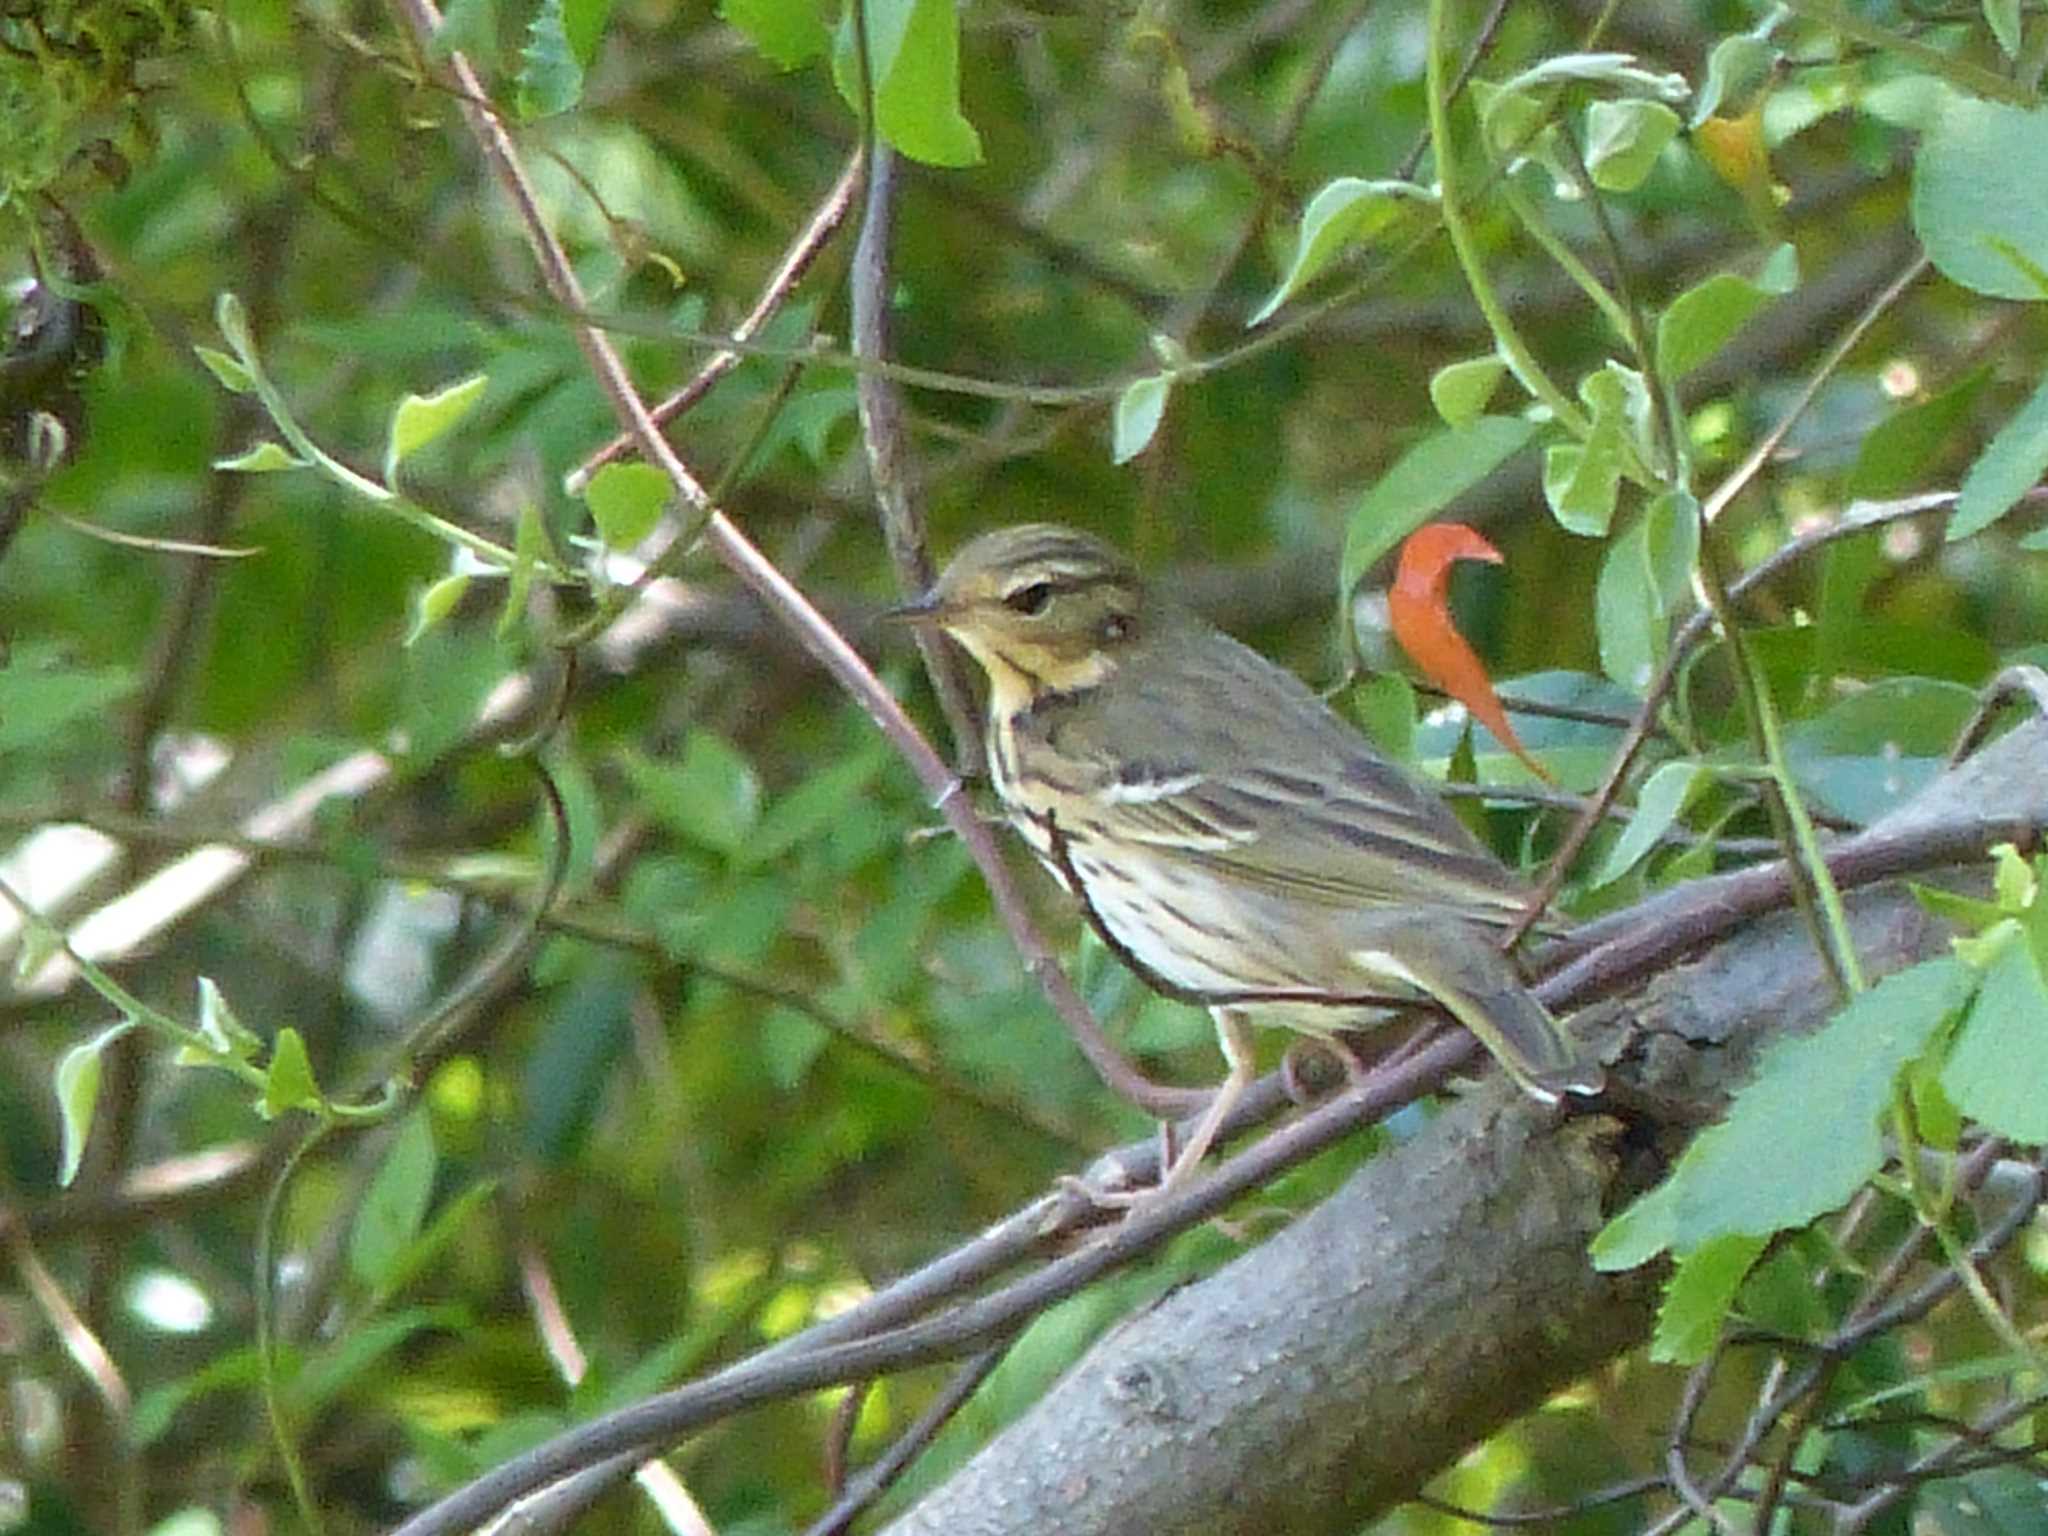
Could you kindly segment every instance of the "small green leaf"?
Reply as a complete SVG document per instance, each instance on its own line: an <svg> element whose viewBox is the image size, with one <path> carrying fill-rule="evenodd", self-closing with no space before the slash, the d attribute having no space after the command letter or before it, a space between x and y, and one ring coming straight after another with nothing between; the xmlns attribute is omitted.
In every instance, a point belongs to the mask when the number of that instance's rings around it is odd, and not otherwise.
<svg viewBox="0 0 2048 1536"><path fill-rule="evenodd" d="M468 571L459 571L438 579L421 590L415 603L412 620L401 645L410 648L454 612L466 594L472 578Z"/></svg>
<svg viewBox="0 0 2048 1536"><path fill-rule="evenodd" d="M1645 782L1639 794L1635 814L1610 849L1603 863L1590 882L1594 890L1622 877L1655 847L1658 841L1675 823L1699 787L1711 778L1702 764L1690 761L1673 761L1659 766Z"/></svg>
<svg viewBox="0 0 2048 1536"><path fill-rule="evenodd" d="M721 0L717 13L777 67L787 72L825 54L832 43L817 0Z"/></svg>
<svg viewBox="0 0 2048 1536"><path fill-rule="evenodd" d="M528 26L516 79L516 101L521 117L531 120L556 115L569 110L581 99L584 73L569 40L564 0L539 0Z"/></svg>
<svg viewBox="0 0 2048 1536"><path fill-rule="evenodd" d="M349 1235L348 1258L352 1274L373 1292L384 1292L399 1260L419 1232L430 1202L437 1162L435 1143L429 1118L424 1111L415 1111L402 1122L386 1157L361 1200Z"/></svg>
<svg viewBox="0 0 2048 1536"><path fill-rule="evenodd" d="M1947 530L1948 540L1965 538L1995 523L2048 473L2048 377L2044 377L2023 407L1998 432L1967 473Z"/></svg>
<svg viewBox="0 0 2048 1536"><path fill-rule="evenodd" d="M249 394L254 392L255 382L249 370L233 357L207 346L197 345L193 351L222 386L234 394Z"/></svg>
<svg viewBox="0 0 2048 1536"><path fill-rule="evenodd" d="M1656 1363L1694 1365L1707 1358L1746 1276L1766 1245L1765 1238L1732 1234L1707 1242L1680 1259L1666 1283L1650 1348L1650 1358Z"/></svg>
<svg viewBox="0 0 2048 1536"><path fill-rule="evenodd" d="M1617 502L1622 460L1622 437L1619 422L1612 419L1596 422L1583 443L1555 443L1546 448L1542 476L1545 499L1559 525L1570 532L1594 538L1606 534Z"/></svg>
<svg viewBox="0 0 2048 1536"><path fill-rule="evenodd" d="M642 463L612 463L601 468L584 489L584 499L607 547L629 552L654 530L675 490L668 476L657 467Z"/></svg>
<svg viewBox="0 0 2048 1536"><path fill-rule="evenodd" d="M2015 168L2048 164L2048 109L2024 109L1951 92L1921 140L1914 168L1910 210L1914 229L1936 267L1953 282L1991 297L2039 301L2043 296L2028 275L2001 251L2000 243L2025 254L2048 250L2048 178L2015 173Z"/></svg>
<svg viewBox="0 0 2048 1536"><path fill-rule="evenodd" d="M479 372L429 396L407 394L397 405L392 415L384 471L387 484L395 483L396 471L405 459L451 430L480 400L488 384L487 376Z"/></svg>
<svg viewBox="0 0 2048 1536"><path fill-rule="evenodd" d="M1113 462L1120 465L1129 462L1150 443L1162 420L1172 383L1168 376L1162 374L1143 377L1126 386L1116 401L1113 420Z"/></svg>
<svg viewBox="0 0 2048 1536"><path fill-rule="evenodd" d="M780 797L766 809L736 857L738 868L756 868L777 860L799 844L814 838L861 804L865 790L890 759L886 752L878 748L857 752L816 773Z"/></svg>
<svg viewBox="0 0 2048 1536"><path fill-rule="evenodd" d="M1730 115L1737 115L1749 105L1749 98L1768 80L1781 52L1758 35L1738 34L1722 38L1710 53L1705 77L1696 98L1687 126L1694 129L1727 106Z"/></svg>
<svg viewBox="0 0 2048 1536"><path fill-rule="evenodd" d="M2002 843L1993 847L1994 871L1994 889L1998 905L2004 912L2017 915L2034 906L2037 899L2040 877L2035 867L2030 865L2014 844Z"/></svg>
<svg viewBox="0 0 2048 1536"><path fill-rule="evenodd" d="M107 1047L134 1028L133 1021L123 1020L67 1051L60 1059L54 1073L54 1089L60 1112L62 1148L59 1184L69 1188L79 1170L91 1130L101 1079L101 1056Z"/></svg>
<svg viewBox="0 0 2048 1536"><path fill-rule="evenodd" d="M1658 372L1674 384L1711 359L1761 309L1797 286L1796 252L1790 244L1778 246L1755 281L1732 273L1716 273L1676 297L1659 318L1656 340Z"/></svg>
<svg viewBox="0 0 2048 1536"><path fill-rule="evenodd" d="M1349 518L1340 569L1339 599L1348 610L1350 596L1366 572L1401 541L1530 442L1538 430L1537 424L1515 417L1481 416L1459 427L1446 427L1410 447L1367 492Z"/></svg>
<svg viewBox="0 0 2048 1536"><path fill-rule="evenodd" d="M529 500L522 508L516 527L513 565L508 575L507 595L495 632L500 639L512 633L525 614L536 573L542 564L553 560L554 552L539 504Z"/></svg>
<svg viewBox="0 0 2048 1536"><path fill-rule="evenodd" d="M257 1106L264 1118L273 1119L291 1110L300 1109L318 1113L325 1104L302 1038L294 1028L286 1027L278 1031L267 1070L265 1085Z"/></svg>
<svg viewBox="0 0 2048 1536"><path fill-rule="evenodd" d="M1847 486L1851 496L1883 500L1902 495L1918 487L1928 469L1953 443L1992 370L1987 366L1978 368L1936 396L1899 409L1865 435Z"/></svg>
<svg viewBox="0 0 2048 1536"><path fill-rule="evenodd" d="M306 464L277 443L266 440L255 445L241 454L233 457L214 461L212 468L220 471L244 473L265 473L306 468Z"/></svg>
<svg viewBox="0 0 2048 1536"><path fill-rule="evenodd" d="M667 826L689 839L724 855L740 856L760 818L761 792L758 779L744 756L724 738L702 729L691 732L679 763L655 762L636 753L626 753L622 759L637 792L646 800L648 809Z"/></svg>
<svg viewBox="0 0 2048 1536"><path fill-rule="evenodd" d="M217 297L215 313L216 326L234 354L249 370L253 371L255 350L245 311L238 297L230 291L224 291Z"/></svg>
<svg viewBox="0 0 2048 1536"><path fill-rule="evenodd" d="M129 672L114 668L80 668L68 663L57 649L24 639L15 644L9 663L0 669L0 755L40 747L66 730L105 720L110 707L134 689L137 679Z"/></svg>
<svg viewBox="0 0 2048 1536"><path fill-rule="evenodd" d="M1685 493L1665 493L1652 500L1639 521L1608 547L1596 585L1596 630L1603 672L1616 683L1640 696L1667 654L1672 621L1689 602L1692 572L1698 556L1700 526L1697 500Z"/></svg>
<svg viewBox="0 0 2048 1536"><path fill-rule="evenodd" d="M2007 57L2016 59L2020 52L2023 40L2020 0L1981 0L1982 10L1989 28Z"/></svg>
<svg viewBox="0 0 2048 1536"><path fill-rule="evenodd" d="M253 1060L261 1049L261 1039L241 1023L213 980L203 976L198 979L198 1032L209 1047L223 1057L237 1061Z"/></svg>
<svg viewBox="0 0 2048 1536"><path fill-rule="evenodd" d="M1633 98L1592 103L1588 110L1585 155L1588 171L1596 187L1606 191L1626 193L1639 188L1682 125L1678 114L1659 102Z"/></svg>
<svg viewBox="0 0 2048 1536"><path fill-rule="evenodd" d="M1481 415L1506 371L1506 365L1498 355L1489 354L1446 365L1432 376L1428 387L1432 403L1446 424L1453 427L1464 426Z"/></svg>
<svg viewBox="0 0 2048 1536"><path fill-rule="evenodd" d="M1346 247L1367 243L1400 222L1415 204L1435 207L1435 194L1411 182L1343 177L1325 184L1311 199L1304 212L1292 261L1280 284L1247 321L1248 328L1258 326L1329 266Z"/></svg>
<svg viewBox="0 0 2048 1536"><path fill-rule="evenodd" d="M1940 1077L1941 1087L1959 1110L1996 1132L2033 1147L2048 1141L2048 985L2033 947L2016 934L2003 948L1988 969Z"/></svg>
<svg viewBox="0 0 2048 1536"><path fill-rule="evenodd" d="M877 130L890 144L914 160L938 166L957 167L979 163L983 155L979 135L960 110L959 17L953 0L868 0L866 18ZM834 49L833 76L842 96L859 112L865 112L857 56L858 41L850 7L842 19Z"/></svg>
<svg viewBox="0 0 2048 1536"><path fill-rule="evenodd" d="M586 69L594 62L612 7L612 0L566 0L564 8L564 30L574 56Z"/></svg>

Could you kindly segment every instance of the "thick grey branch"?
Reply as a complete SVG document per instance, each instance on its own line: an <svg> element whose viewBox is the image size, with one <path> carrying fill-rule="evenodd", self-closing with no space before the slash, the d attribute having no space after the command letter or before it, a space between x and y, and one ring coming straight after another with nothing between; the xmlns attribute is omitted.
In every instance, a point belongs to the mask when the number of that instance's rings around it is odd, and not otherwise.
<svg viewBox="0 0 2048 1536"><path fill-rule="evenodd" d="M1602 1276L1587 1263L1585 1245L1604 1219L1659 1170L1630 1149L1619 1122L1599 1117L1558 1123L1495 1084L1464 1098L1411 1141L1366 1165L1338 1194L1211 1278L1173 1294L1105 1339L1057 1387L948 1482L888 1528L889 1536L1205 1532L1339 1533L1410 1497L1469 1445L1645 1336L1656 1276ZM1624 1043L1643 1085L1702 1103L1738 1084L1761 1042L1818 1025L1836 1006L1825 975L1795 919L1782 916L1753 925L1692 963L1661 973L1636 995L1581 1017L1579 1027ZM2002 740L1896 817L1902 827L1982 812L2048 824L2048 727L2036 721ZM1860 892L1850 905L1859 945L1873 974L1895 969L1940 947L1945 935L1901 889Z"/></svg>

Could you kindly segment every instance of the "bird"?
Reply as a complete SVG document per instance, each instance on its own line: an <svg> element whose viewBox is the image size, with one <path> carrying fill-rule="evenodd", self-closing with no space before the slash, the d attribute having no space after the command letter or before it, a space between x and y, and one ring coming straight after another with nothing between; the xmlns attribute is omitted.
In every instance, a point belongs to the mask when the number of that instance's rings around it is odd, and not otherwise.
<svg viewBox="0 0 2048 1536"><path fill-rule="evenodd" d="M1384 1023L1389 1004L1431 1001L1480 1039L1522 1089L1544 1102L1601 1092L1603 1076L1528 989L1499 942L1532 899L1524 882L1487 850L1422 781L1378 752L1295 675L1179 605L1109 542L1060 524L1028 523L986 531L958 549L926 592L891 615L943 629L987 674L987 770L1008 820L1116 952L1158 990L1209 1006L1228 1073L1157 1186L1171 1191L1192 1175L1255 1072L1250 1025L1278 1025L1317 1036Z"/></svg>

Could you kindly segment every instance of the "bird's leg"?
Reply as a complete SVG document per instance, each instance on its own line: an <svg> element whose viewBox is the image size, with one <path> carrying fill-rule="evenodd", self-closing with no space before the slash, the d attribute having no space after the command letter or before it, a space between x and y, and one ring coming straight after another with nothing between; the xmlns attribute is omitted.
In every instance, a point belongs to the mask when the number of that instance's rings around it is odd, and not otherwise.
<svg viewBox="0 0 2048 1536"><path fill-rule="evenodd" d="M1229 1114L1256 1076L1251 1034L1241 1009L1219 1006L1212 1010L1220 1047L1228 1068L1227 1075L1202 1113L1188 1139L1164 1171L1160 1184L1150 1193L1167 1194L1184 1186L1206 1155Z"/></svg>
<svg viewBox="0 0 2048 1536"><path fill-rule="evenodd" d="M1174 1151L1171 1123L1162 1123L1161 1148L1163 1175L1157 1184L1134 1190L1101 1189L1068 1175L1058 1182L1077 1191L1099 1207L1130 1209L1181 1189L1196 1172L1228 1116L1256 1076L1252 1036L1241 1009L1220 1007L1212 1009L1220 1046L1228 1067L1227 1075L1201 1113L1185 1144Z"/></svg>

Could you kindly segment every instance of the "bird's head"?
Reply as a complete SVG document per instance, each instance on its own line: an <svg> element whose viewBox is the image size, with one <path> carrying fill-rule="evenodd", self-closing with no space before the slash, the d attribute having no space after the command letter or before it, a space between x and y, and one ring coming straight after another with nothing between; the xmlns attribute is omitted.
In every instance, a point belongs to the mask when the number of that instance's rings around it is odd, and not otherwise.
<svg viewBox="0 0 2048 1536"><path fill-rule="evenodd" d="M1133 565L1123 554L1095 537L1053 524L1025 524L995 530L977 537L956 553L925 597L893 612L895 618L932 623L949 632L989 674L999 708L1008 702L1025 703L1044 692L1076 692L1098 685L1111 674L1148 624L1144 592Z"/></svg>

